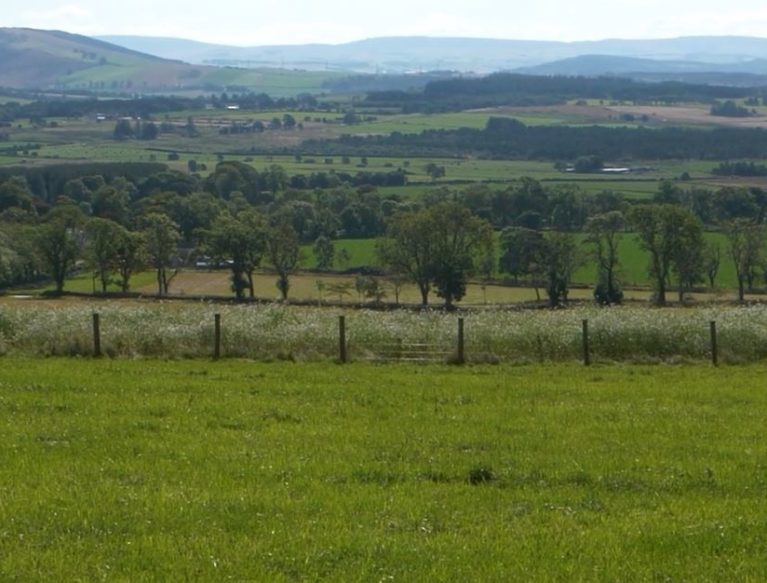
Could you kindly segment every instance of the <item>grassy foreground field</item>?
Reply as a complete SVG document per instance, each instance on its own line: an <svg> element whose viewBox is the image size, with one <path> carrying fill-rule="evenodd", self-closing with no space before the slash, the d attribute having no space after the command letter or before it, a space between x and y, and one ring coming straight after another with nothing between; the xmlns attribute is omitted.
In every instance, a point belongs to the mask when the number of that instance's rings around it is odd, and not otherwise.
<svg viewBox="0 0 767 583"><path fill-rule="evenodd" d="M5 358L1 368L0 579L35 580L478 581L762 581L767 575L766 445L762 428L767 409L763 365L714 370L705 366L616 366L587 369L573 365L470 368L227 362L103 361Z"/></svg>

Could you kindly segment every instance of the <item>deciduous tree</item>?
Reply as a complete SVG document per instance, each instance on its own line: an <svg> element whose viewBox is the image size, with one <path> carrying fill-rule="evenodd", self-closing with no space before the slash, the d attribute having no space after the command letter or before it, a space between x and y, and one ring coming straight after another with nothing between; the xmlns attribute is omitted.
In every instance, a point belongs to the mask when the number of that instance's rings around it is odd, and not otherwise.
<svg viewBox="0 0 767 583"><path fill-rule="evenodd" d="M621 303L623 295L618 278L620 233L625 227L625 218L620 211L610 211L610 212L594 216L587 223L587 234L586 242L592 246L593 256L597 264L598 274L598 282L595 291L595 297L600 304L608 304Z"/></svg>
<svg viewBox="0 0 767 583"><path fill-rule="evenodd" d="M746 284L751 288L756 275L757 270L764 266L765 227L746 220L738 220L730 223L726 229L726 235L729 243L730 253L735 269L738 286L738 298L740 302L744 300Z"/></svg>
<svg viewBox="0 0 767 583"><path fill-rule="evenodd" d="M292 226L287 221L280 221L269 229L266 241L266 245L268 260L275 270L278 276L277 286L281 294L283 301L287 301L290 286L289 277L296 270L300 257L300 245L298 236Z"/></svg>
<svg viewBox="0 0 767 583"><path fill-rule="evenodd" d="M671 204L643 204L633 208L629 216L630 223L638 233L642 248L648 252L650 256L648 272L653 280L655 289L654 302L658 305L664 305L666 301L666 293L674 261L681 261L683 249L689 245L700 245L700 235L702 227L698 219L688 210Z"/></svg>
<svg viewBox="0 0 767 583"><path fill-rule="evenodd" d="M181 238L177 224L164 214L153 213L146 216L144 220L144 236L146 244L146 251L151 263L156 271L158 287L158 295L163 296L167 295L169 278L167 272L173 261L177 252L177 247Z"/></svg>
<svg viewBox="0 0 767 583"><path fill-rule="evenodd" d="M84 218L78 207L71 205L65 205L53 209L46 218L45 222L38 228L35 240L36 248L46 269L54 281L55 289L58 294L63 292L66 277L77 259L82 247L82 223Z"/></svg>

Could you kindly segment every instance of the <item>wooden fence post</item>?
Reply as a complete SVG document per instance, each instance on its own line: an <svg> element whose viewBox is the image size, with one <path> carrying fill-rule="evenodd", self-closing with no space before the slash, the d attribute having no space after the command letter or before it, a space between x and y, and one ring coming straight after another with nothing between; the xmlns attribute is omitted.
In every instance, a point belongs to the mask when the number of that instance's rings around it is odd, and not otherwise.
<svg viewBox="0 0 767 583"><path fill-rule="evenodd" d="M93 313L92 317L93 335L93 349L94 357L101 357L102 353L101 354L100 321L100 313Z"/></svg>
<svg viewBox="0 0 767 583"><path fill-rule="evenodd" d="M458 319L458 335L457 358L457 364L465 364L465 327L464 318L462 317Z"/></svg>
<svg viewBox="0 0 767 583"><path fill-rule="evenodd" d="M346 331L346 325L345 316L339 316L339 357L341 363L347 363L347 354Z"/></svg>
<svg viewBox="0 0 767 583"><path fill-rule="evenodd" d="M220 359L221 355L221 315L217 313L214 316L214 359L216 360Z"/></svg>
<svg viewBox="0 0 767 583"><path fill-rule="evenodd" d="M588 320L584 319L582 322L582 330L583 352L583 361L585 366L589 366L591 364L590 351L589 339Z"/></svg>
<svg viewBox="0 0 767 583"><path fill-rule="evenodd" d="M711 344L712 358L712 362L714 366L718 366L718 348L717 335L716 322L711 320L710 325L710 334Z"/></svg>

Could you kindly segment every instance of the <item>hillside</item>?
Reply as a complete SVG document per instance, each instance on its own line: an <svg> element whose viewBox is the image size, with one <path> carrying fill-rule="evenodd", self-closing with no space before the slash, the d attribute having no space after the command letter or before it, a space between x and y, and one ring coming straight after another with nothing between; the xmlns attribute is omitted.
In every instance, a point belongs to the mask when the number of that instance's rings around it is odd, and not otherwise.
<svg viewBox="0 0 767 583"><path fill-rule="evenodd" d="M193 65L177 60L169 60L91 38L59 31L48 31L12 28L0 28L0 86L19 89L78 89L121 92L207 91L242 90L269 93L276 96L291 95L302 92L319 92L324 82L337 75L266 69L256 70Z"/></svg>
<svg viewBox="0 0 767 583"><path fill-rule="evenodd" d="M584 76L617 75L632 77L636 75L651 73L663 75L713 73L751 75L767 75L767 59L754 59L729 63L717 63L689 60L653 59L608 55L583 55L531 67L519 68L518 72L540 75L575 75Z"/></svg>
<svg viewBox="0 0 767 583"><path fill-rule="evenodd" d="M12 29L2 28L0 32L0 85L21 88L31 87L42 88L57 84L66 77L75 77L85 71L97 68L117 67L156 66L164 61L154 56L146 55L128 49L90 38L58 31L44 31L28 29Z"/></svg>
<svg viewBox="0 0 767 583"><path fill-rule="evenodd" d="M208 44L180 39L125 36L108 36L101 39L126 47L166 58L173 58L199 64L296 67L318 70L352 70L360 72L409 72L421 70L450 70L482 73L536 66L553 61L594 54L648 59L684 61L695 63L728 64L767 58L767 39L746 37L690 37L654 40L622 40L616 39L576 42L530 41L469 38L393 37L376 38L335 45L297 45L240 47Z"/></svg>

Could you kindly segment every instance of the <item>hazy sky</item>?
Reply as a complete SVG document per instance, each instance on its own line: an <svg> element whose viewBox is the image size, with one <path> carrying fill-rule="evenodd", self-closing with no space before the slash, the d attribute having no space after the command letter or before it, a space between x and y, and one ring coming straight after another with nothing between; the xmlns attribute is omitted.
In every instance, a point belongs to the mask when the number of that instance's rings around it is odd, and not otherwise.
<svg viewBox="0 0 767 583"><path fill-rule="evenodd" d="M625 2L618 0L537 0L522 2L495 0L388 0L383 2L354 0L229 0L202 2L191 0L131 0L124 2L97 0L1 0L0 25L64 30L88 35L111 34L132 34L150 36L174 36L210 42L243 45L283 44L316 42L338 43L372 37L414 35L560 40L594 40L608 38L662 38L687 35L732 35L767 36L767 0L741 0L724 6L720 0L649 0Z"/></svg>

